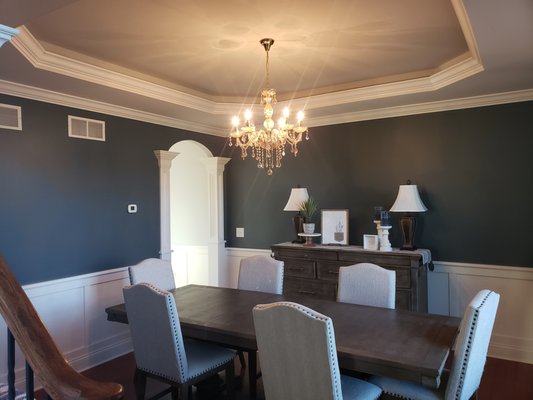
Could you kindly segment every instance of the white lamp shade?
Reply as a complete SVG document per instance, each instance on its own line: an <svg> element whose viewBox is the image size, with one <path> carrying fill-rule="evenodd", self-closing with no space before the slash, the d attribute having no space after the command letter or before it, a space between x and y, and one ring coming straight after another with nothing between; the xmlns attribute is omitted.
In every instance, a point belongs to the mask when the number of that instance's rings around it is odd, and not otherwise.
<svg viewBox="0 0 533 400"><path fill-rule="evenodd" d="M398 195L395 202L389 211L394 212L423 212L427 211L427 207L423 203L420 197L418 192L417 185L400 185Z"/></svg>
<svg viewBox="0 0 533 400"><path fill-rule="evenodd" d="M299 211L300 206L302 202L306 201L309 197L308 192L306 188L292 188L291 191L290 196L286 205L283 211Z"/></svg>

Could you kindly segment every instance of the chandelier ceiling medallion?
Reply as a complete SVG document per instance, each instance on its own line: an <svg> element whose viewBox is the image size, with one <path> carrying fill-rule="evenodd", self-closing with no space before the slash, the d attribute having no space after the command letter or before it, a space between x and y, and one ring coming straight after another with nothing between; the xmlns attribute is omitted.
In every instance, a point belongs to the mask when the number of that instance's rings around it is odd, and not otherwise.
<svg viewBox="0 0 533 400"><path fill-rule="evenodd" d="M232 128L229 137L229 146L234 145L241 148L241 153L243 160L248 156L248 148L251 147L251 154L258 162L258 168L266 168L268 176L273 174L273 168L280 168L282 159L285 154L285 145L288 144L294 156L299 152L297 146L305 132L305 139L309 140L307 127L301 125L304 115L302 111L298 111L296 124L289 123L288 119L290 114L289 108L285 107L276 127L272 117L274 112L273 107L276 103L276 90L270 87L269 76L269 51L274 42L272 38L266 38L259 41L266 51L266 75L265 84L261 94L261 104L264 108L264 118L263 127L257 130L252 119L252 109L247 109L244 117L245 121L243 126L239 126L240 121L237 115L232 118Z"/></svg>

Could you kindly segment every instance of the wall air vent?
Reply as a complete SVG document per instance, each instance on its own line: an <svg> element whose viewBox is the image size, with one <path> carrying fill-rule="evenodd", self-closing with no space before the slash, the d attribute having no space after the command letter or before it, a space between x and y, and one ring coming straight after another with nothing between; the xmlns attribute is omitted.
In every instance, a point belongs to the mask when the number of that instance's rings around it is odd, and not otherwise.
<svg viewBox="0 0 533 400"><path fill-rule="evenodd" d="M72 116L68 115L68 127L69 137L73 137L78 138L94 140L105 141L105 122L103 121L96 120L79 117Z"/></svg>
<svg viewBox="0 0 533 400"><path fill-rule="evenodd" d="M10 105L4 104L0 104L0 128L16 130L22 130L21 115L21 107L17 106Z"/></svg>

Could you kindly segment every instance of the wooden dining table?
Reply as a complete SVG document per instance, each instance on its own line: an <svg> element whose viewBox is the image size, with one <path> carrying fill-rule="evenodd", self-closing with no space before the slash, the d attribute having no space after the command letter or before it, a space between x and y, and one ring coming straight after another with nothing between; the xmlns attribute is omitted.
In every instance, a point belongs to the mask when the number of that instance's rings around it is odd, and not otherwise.
<svg viewBox="0 0 533 400"><path fill-rule="evenodd" d="M224 346L245 351L248 355L248 371L250 382L250 398L256 398L257 348L252 312L254 305L285 301L299 303L330 317L333 321L339 365L341 369L408 380L431 387L439 387L443 369L452 348L459 329L460 319L454 317L350 304L314 298L306 295L281 295L210 286L189 285L171 291L175 298L183 336L218 343ZM107 320L127 323L127 316L124 303L106 308Z"/></svg>

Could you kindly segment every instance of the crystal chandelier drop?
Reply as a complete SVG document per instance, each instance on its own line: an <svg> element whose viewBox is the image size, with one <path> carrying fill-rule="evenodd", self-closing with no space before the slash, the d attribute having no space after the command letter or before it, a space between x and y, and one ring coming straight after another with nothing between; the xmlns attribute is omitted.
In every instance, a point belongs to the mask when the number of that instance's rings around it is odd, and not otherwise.
<svg viewBox="0 0 533 400"><path fill-rule="evenodd" d="M251 148L251 154L258 162L258 168L266 168L268 176L273 174L273 168L280 168L282 159L285 154L285 145L288 144L294 156L299 152L297 146L305 132L305 139L309 140L307 127L301 125L304 115L302 111L298 111L296 124L289 123L288 119L290 113L288 107L285 107L276 127L272 117L274 112L273 107L276 103L276 90L270 87L269 76L269 51L274 42L274 39L266 38L259 41L266 51L266 73L265 86L261 93L261 104L264 108L264 118L263 127L257 131L252 119L252 113L250 109L246 110L244 118L246 123L240 127L240 121L237 115L232 118L232 128L229 137L229 146L234 145L241 148L241 153L243 160L248 156L248 148Z"/></svg>

